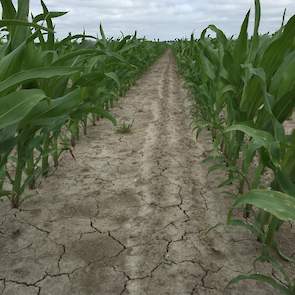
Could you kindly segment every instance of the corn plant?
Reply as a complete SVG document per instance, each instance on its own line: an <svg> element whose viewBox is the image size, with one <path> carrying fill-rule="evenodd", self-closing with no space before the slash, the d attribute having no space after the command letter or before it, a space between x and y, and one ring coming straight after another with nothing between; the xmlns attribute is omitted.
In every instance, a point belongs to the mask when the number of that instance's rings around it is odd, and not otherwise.
<svg viewBox="0 0 295 295"><path fill-rule="evenodd" d="M27 188L35 188L38 176L48 176L52 163L57 168L60 155L68 149L72 154L72 148L80 137L80 127L87 134L89 115L94 122L99 118L109 118L115 125L116 121L108 110L157 56L163 51L165 44L148 42L129 35L115 41L111 38L107 38L101 25L100 29L101 39L84 34L71 35L59 41L56 37L53 20L58 17L62 17L66 12L50 12L43 0L41 0L42 12L38 15L29 17L30 9L29 0L18 0L17 6L10 0L1 0L2 9L0 55L0 198L5 197L9 198L13 207L19 207L26 197L25 193ZM145 59L141 65L141 58Z"/></svg>
<svg viewBox="0 0 295 295"><path fill-rule="evenodd" d="M131 121L133 122L128 122L124 121L120 124L119 125L117 128L117 133L123 134L127 134L131 133L131 130L134 123L134 120Z"/></svg>
<svg viewBox="0 0 295 295"><path fill-rule="evenodd" d="M220 161L212 167L210 171L226 166L228 171L228 179L222 185L233 183L238 180L238 195L229 214L228 223L235 225L243 226L251 230L262 244L263 253L269 249L275 249L278 255L285 260L291 260L280 251L275 237L282 224L287 221L294 221L295 213L295 152L295 132L291 135L286 135L282 124L294 113L295 99L295 16L291 17L285 25L285 12L281 27L273 34L259 35L261 12L260 1L255 0L255 10L254 30L250 39L248 33L248 27L250 16L250 10L246 14L238 37L228 39L224 33L214 25L210 25L202 32L199 40L195 40L194 36L189 40L180 40L174 45L174 49L180 70L184 76L195 100L195 122L198 133L204 128L208 128L211 132L217 157ZM265 171L271 169L275 178L270 183L264 183L261 177ZM233 214L236 207L243 207L245 220L236 220ZM264 280L260 275L251 278ZM213 32L214 37L207 36L209 31Z"/></svg>

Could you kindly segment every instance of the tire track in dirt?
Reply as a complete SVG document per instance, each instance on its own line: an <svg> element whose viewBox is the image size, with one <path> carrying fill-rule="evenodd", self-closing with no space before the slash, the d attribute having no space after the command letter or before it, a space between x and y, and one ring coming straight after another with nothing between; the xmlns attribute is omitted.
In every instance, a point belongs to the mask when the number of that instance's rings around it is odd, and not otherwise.
<svg viewBox="0 0 295 295"><path fill-rule="evenodd" d="M64 155L60 168L54 174L43 181L41 186L25 204L22 211L7 211L8 204L0 205L0 295L47 295L51 294L70 295L117 295L121 294L142 295L168 294L175 295L197 294L206 295L235 294L243 295L250 294L266 295L275 294L265 286L249 283L225 291L224 287L231 278L252 268L252 262L258 253L258 245L248 233L229 230L222 226L207 231L218 223L224 223L230 200L226 199L216 187L224 176L220 172L207 178L207 168L202 162L211 145L208 134L203 134L197 144L193 140L190 124L190 103L177 72L174 58L168 50L139 80L113 111L120 120L135 120L131 135L117 134L109 121L103 120L95 127L91 127L88 134L78 145L75 151L77 161L73 161L69 155Z"/></svg>

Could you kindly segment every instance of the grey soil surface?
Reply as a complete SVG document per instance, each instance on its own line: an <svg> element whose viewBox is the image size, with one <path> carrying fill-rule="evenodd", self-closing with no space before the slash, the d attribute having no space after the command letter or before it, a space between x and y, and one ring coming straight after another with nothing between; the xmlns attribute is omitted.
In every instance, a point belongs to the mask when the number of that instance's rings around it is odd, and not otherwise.
<svg viewBox="0 0 295 295"><path fill-rule="evenodd" d="M54 174L43 180L41 185L24 204L21 211L9 210L9 203L0 203L0 295L128 295L162 295L166 294L177 295L191 294L207 295L230 294L266 295L277 294L266 286L251 282L243 283L225 290L227 283L236 275L253 271L252 263L259 252L259 245L247 231L214 225L226 222L226 215L232 199L222 195L223 189L217 189L218 184L225 179L220 171L207 177L207 166L202 163L211 147L209 134L203 133L198 142L194 141L190 118L190 101L176 70L176 64L171 52L167 51L142 77L113 110L119 120L135 120L130 134L123 135L118 133L108 120L103 120L95 127L91 127L87 136L83 137L75 150L76 162L68 155L64 155L59 168Z"/></svg>

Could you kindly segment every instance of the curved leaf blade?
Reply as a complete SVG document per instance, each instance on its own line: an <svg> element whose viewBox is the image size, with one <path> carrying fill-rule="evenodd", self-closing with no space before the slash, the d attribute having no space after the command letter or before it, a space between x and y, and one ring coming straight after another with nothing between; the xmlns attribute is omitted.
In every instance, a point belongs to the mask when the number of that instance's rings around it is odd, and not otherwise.
<svg viewBox="0 0 295 295"><path fill-rule="evenodd" d="M287 194L281 192L270 190L253 190L239 197L234 203L233 207L240 207L244 205L252 205L267 212L271 214L277 218L283 221L295 221L295 198Z"/></svg>
<svg viewBox="0 0 295 295"><path fill-rule="evenodd" d="M7 127L18 123L30 112L32 108L42 100L46 98L45 94L42 90L36 89L31 90L21 90L0 98L0 130Z"/></svg>

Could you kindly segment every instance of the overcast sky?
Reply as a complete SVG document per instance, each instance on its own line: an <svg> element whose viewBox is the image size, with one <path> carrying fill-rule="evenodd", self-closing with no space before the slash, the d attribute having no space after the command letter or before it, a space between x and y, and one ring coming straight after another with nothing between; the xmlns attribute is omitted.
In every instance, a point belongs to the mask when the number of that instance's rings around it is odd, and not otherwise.
<svg viewBox="0 0 295 295"><path fill-rule="evenodd" d="M150 39L158 38L168 40L188 36L194 31L198 35L200 31L208 25L214 23L223 30L228 35L237 34L244 16L251 6L254 13L253 4L254 0L103 0L44 0L51 11L68 11L68 14L55 21L56 29L59 33L60 37L67 35L68 32L81 33L84 28L86 32L92 34L97 34L100 21L102 22L106 31L109 36L116 36L120 35L120 31L127 33L131 33L136 29L141 36L145 36ZM277 30L280 25L284 8L287 8L287 19L295 13L295 0L261 0L262 8L262 14L261 33ZM34 14L37 14L41 9L39 0L30 0Z"/></svg>

